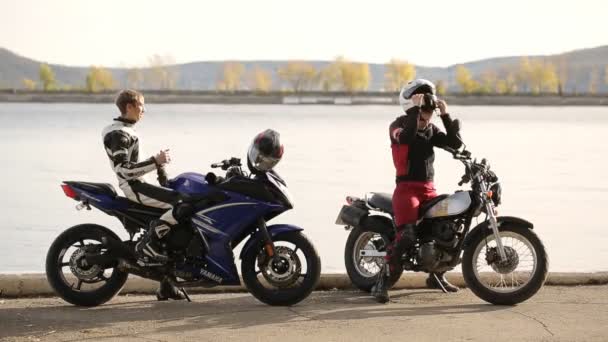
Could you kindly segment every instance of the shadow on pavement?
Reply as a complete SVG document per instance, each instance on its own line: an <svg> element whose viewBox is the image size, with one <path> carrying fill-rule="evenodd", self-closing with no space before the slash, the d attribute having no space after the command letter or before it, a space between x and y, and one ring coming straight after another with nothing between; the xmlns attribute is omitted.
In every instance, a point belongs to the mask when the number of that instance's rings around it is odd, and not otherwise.
<svg viewBox="0 0 608 342"><path fill-rule="evenodd" d="M147 321L155 321L156 330L147 332L185 332L189 330L202 331L213 328L222 328L235 329L307 320L320 321L354 320L384 317L407 316L411 317L456 314L462 315L508 309L503 307L486 304L456 304L418 303L409 301L418 297L436 293L436 297L441 298L443 294L431 291L422 291L401 293L394 295L392 300L400 302L384 305L375 303L368 294L357 292L332 292L315 292L307 300L293 307L272 307L259 302L249 294L244 293L228 295L226 299L203 295L194 297L195 302L158 302L154 300L142 300L142 297L122 297L119 301L92 308L85 308L68 305L52 306L41 305L23 308L0 308L0 321L3 326L0 337L13 337L44 334L53 330L59 332L93 329L102 329L118 323L135 324Z"/></svg>

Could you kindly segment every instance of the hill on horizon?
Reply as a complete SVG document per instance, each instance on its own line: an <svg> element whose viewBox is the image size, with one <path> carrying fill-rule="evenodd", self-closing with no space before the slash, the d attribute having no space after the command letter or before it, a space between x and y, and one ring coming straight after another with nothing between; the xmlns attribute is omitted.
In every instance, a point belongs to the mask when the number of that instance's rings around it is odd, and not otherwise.
<svg viewBox="0 0 608 342"><path fill-rule="evenodd" d="M550 60L555 64L561 63L561 71L567 75L564 91L568 93L587 92L591 81L595 82L597 92L602 93L608 92L608 45L598 47L571 51L559 54L543 56L515 56L491 58L459 64L465 66L475 79L480 79L484 73L491 72L501 76L507 70L518 66L522 58ZM188 90L215 90L225 61L202 61L166 66L168 70L176 75L175 89ZM21 56L5 48L0 47L0 88L23 88L23 78L39 81L39 67L42 62ZM53 70L59 86L81 88L85 86L86 75L89 71L89 67L77 67L54 64L49 64ZM428 79L432 81L445 81L449 91L460 91L455 79L457 64L446 67L432 67L416 66L416 77ZM274 89L282 89L287 85L278 78L277 70L290 61L278 61L261 60L257 61L235 61L243 64L246 72L258 67L268 71L271 75ZM384 87L385 64L369 63L370 76L369 91L381 91ZM117 87L126 88L128 68L107 68L117 82ZM334 61L305 61L320 70Z"/></svg>

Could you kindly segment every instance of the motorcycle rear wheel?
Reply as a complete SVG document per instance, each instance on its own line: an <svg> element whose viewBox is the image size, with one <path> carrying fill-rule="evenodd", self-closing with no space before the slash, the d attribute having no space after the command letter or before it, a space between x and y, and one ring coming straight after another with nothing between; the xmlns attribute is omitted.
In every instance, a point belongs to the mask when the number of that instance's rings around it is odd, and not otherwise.
<svg viewBox="0 0 608 342"><path fill-rule="evenodd" d="M347 273L353 285L362 291L369 292L377 280L381 268L384 267L385 261L383 257L360 257L360 250L379 251L386 251L386 247L390 241L387 235L367 231L355 226L351 231L348 237L345 248L344 256ZM399 280L403 272L403 268L399 268L390 277L386 288L390 289Z"/></svg>
<svg viewBox="0 0 608 342"><path fill-rule="evenodd" d="M114 268L104 269L98 265L86 265L83 256L87 253L101 253L106 249L102 242L102 237L121 240L116 234L107 228L94 224L82 224L67 229L56 238L47 252L46 263L46 272L47 280L59 297L72 304L80 306L96 306L107 302L120 292L127 280L129 274Z"/></svg>

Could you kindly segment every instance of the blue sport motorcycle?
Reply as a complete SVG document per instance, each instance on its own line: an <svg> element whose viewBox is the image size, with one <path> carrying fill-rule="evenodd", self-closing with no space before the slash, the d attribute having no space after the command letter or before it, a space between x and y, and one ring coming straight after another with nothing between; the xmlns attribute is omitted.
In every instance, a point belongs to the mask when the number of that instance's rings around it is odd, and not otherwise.
<svg viewBox="0 0 608 342"><path fill-rule="evenodd" d="M285 181L274 171L261 172L253 170L249 176L242 170L240 159L232 158L211 166L226 171L225 179L210 173L205 176L195 173L184 173L169 181L167 186L180 193L180 203L176 210L181 211L180 217L186 217L164 238L170 261L162 264L144 263L135 256L134 247L143 234L137 234L147 228L151 220L158 219L164 210L141 205L118 195L111 184L66 181L61 185L66 196L80 202L76 209L93 207L119 219L131 238L123 242L111 229L95 224L82 224L69 228L57 237L48 251L46 262L47 279L58 295L69 303L84 306L95 306L107 302L120 292L130 274L159 281L168 281L185 292L184 287L212 287L220 285L241 285L232 250L245 241L240 254L242 280L249 291L259 300L270 305L293 305L308 297L319 281L321 265L318 253L299 227L287 224L265 225L268 221L293 207Z"/></svg>

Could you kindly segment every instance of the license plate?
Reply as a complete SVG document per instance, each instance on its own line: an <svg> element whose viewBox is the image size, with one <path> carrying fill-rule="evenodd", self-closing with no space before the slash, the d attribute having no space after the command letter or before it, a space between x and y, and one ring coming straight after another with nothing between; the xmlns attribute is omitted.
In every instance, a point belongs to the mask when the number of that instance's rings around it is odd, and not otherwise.
<svg viewBox="0 0 608 342"><path fill-rule="evenodd" d="M355 206L344 205L341 210L336 221L336 225L354 226L358 226L360 222L361 218L367 215L367 211L364 210Z"/></svg>
<svg viewBox="0 0 608 342"><path fill-rule="evenodd" d="M346 226L347 224L343 221L342 217L342 213L344 209L344 206L340 211L337 218L335 222L336 225Z"/></svg>

